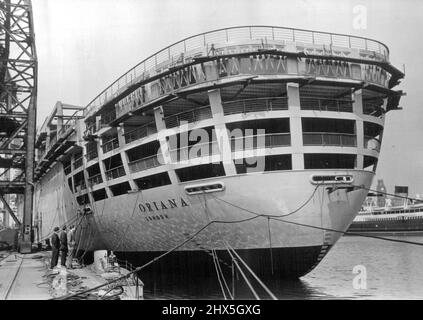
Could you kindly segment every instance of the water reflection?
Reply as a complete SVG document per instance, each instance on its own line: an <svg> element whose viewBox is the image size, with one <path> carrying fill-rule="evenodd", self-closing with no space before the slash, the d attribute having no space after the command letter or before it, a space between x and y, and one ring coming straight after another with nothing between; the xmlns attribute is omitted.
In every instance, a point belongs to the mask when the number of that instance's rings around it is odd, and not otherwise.
<svg viewBox="0 0 423 320"><path fill-rule="evenodd" d="M423 253L421 246L399 243L395 243L374 239L355 237L342 237L320 264L312 272L298 280L270 279L261 279L275 295L279 299L423 299ZM194 276L180 273L164 274L157 271L153 268L144 270L140 277L145 284L144 289L144 295L146 299L223 299L223 295L215 272L204 276ZM236 299L254 299L254 296L240 274L235 280L233 287L231 274L226 274L227 284L231 291L234 290ZM361 289L354 288L353 283L355 275L352 270L358 265L364 266L366 273L366 287ZM255 280L250 280L261 299L270 299L269 295L263 290ZM405 237L394 237L407 240L423 242L423 236Z"/></svg>

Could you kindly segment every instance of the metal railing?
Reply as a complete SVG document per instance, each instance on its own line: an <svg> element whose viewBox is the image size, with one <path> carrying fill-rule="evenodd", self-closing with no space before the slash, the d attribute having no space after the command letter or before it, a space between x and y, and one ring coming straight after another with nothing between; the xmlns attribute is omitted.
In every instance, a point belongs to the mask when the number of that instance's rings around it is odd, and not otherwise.
<svg viewBox="0 0 423 320"><path fill-rule="evenodd" d="M377 117L379 117L383 115L383 111L384 111L382 107L383 103L383 101L381 98L379 101L375 99L373 100L363 100L363 114L370 115Z"/></svg>
<svg viewBox="0 0 423 320"><path fill-rule="evenodd" d="M191 61L193 57L208 55L210 51L224 45L233 44L237 42L250 41L256 46L253 50L267 46L271 48L270 42L283 44L286 42L293 42L306 43L314 45L326 45L331 47L339 47L364 50L369 51L373 51L381 55L386 62L389 57L389 50L386 45L378 41L366 38L341 34L289 28L268 26L242 26L215 30L199 34L186 38L171 45L161 50L150 56L136 65L120 77L105 89L90 102L85 109L87 111L100 106L114 97L123 88L137 81L141 81L147 79L152 74L156 74L169 67L185 63Z"/></svg>
<svg viewBox="0 0 423 320"><path fill-rule="evenodd" d="M113 138L113 139L106 142L102 145L102 147L103 153L106 153L118 148L119 148L119 143L118 138Z"/></svg>
<svg viewBox="0 0 423 320"><path fill-rule="evenodd" d="M83 162L83 160L82 156L74 160L73 165L74 170L82 166Z"/></svg>
<svg viewBox="0 0 423 320"><path fill-rule="evenodd" d="M308 110L327 111L342 112L346 112L353 113L353 100L337 99L318 98L312 97L300 97L301 110Z"/></svg>
<svg viewBox="0 0 423 320"><path fill-rule="evenodd" d="M130 162L129 165L130 172L133 173L146 170L152 168L156 167L161 165L161 164L158 158L158 155L154 155L147 157L137 160Z"/></svg>
<svg viewBox="0 0 423 320"><path fill-rule="evenodd" d="M101 174L100 172L99 174L97 174L93 176L88 178L88 180L89 184L93 186L94 185L96 185L102 183L103 181Z"/></svg>
<svg viewBox="0 0 423 320"><path fill-rule="evenodd" d="M137 140L140 139L144 138L155 133L157 133L157 129L155 125L155 121L148 123L129 132L124 134L125 139L125 143L127 144Z"/></svg>
<svg viewBox="0 0 423 320"><path fill-rule="evenodd" d="M110 122L111 122L116 119L116 111L114 110L112 111L101 115L100 126L102 128L108 126Z"/></svg>
<svg viewBox="0 0 423 320"><path fill-rule="evenodd" d="M98 152L97 150L94 150L87 152L86 156L87 160L88 161L98 158Z"/></svg>
<svg viewBox="0 0 423 320"><path fill-rule="evenodd" d="M272 134L256 135L237 137L231 138L231 151L239 151L251 149L266 148L278 147L289 146L291 145L291 137L290 133L270 133Z"/></svg>
<svg viewBox="0 0 423 320"><path fill-rule="evenodd" d="M215 155L220 153L219 145L218 145L217 141L208 142L199 144L198 143L193 145L176 149L173 149L169 151L171 158L173 162L186 161L192 159L209 156Z"/></svg>
<svg viewBox="0 0 423 320"><path fill-rule="evenodd" d="M64 167L64 169L65 175L69 175L71 173L72 169L70 163L68 166Z"/></svg>
<svg viewBox="0 0 423 320"><path fill-rule="evenodd" d="M308 132L303 134L303 145L307 146L314 145L335 146L356 147L357 145L356 138L355 134L338 133L316 132Z"/></svg>
<svg viewBox="0 0 423 320"><path fill-rule="evenodd" d="M164 118L165 123L167 128L171 128L176 127L181 125L181 122L186 122L190 123L203 120L212 118L212 114L210 106L203 106L205 107L196 108L191 110L168 116L168 117Z"/></svg>
<svg viewBox="0 0 423 320"><path fill-rule="evenodd" d="M107 171L106 172L106 179L109 180L115 179L123 176L126 174L123 166L119 166L119 167L114 168Z"/></svg>
<svg viewBox="0 0 423 320"><path fill-rule="evenodd" d="M364 148L371 150L376 150L374 151L380 152L381 144L380 140L376 138L369 136L364 136Z"/></svg>
<svg viewBox="0 0 423 320"><path fill-rule="evenodd" d="M286 97L280 97L278 98L256 98L240 100L230 101L224 102L222 103L224 114L225 115L237 114L241 113L260 112L282 110L288 110L288 102Z"/></svg>
<svg viewBox="0 0 423 320"><path fill-rule="evenodd" d="M50 141L48 146L47 147L41 155L41 158L45 156L46 154L55 143L63 136L64 136L69 133L69 131L76 127L76 121L84 117L81 115L82 111L83 110L76 110L69 118L62 126L62 127Z"/></svg>

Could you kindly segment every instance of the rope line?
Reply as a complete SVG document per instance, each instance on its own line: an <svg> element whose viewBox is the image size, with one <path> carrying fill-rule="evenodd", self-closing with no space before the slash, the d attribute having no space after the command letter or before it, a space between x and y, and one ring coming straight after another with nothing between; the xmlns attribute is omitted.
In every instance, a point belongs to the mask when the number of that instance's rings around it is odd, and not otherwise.
<svg viewBox="0 0 423 320"><path fill-rule="evenodd" d="M226 240L225 242L226 246L227 246L228 250L232 251L235 256L241 261L244 266L256 280L271 297L273 300L277 300L276 296L271 292L271 291L260 279L253 271L248 265L239 255L229 244Z"/></svg>
<svg viewBox="0 0 423 320"><path fill-rule="evenodd" d="M230 290L229 289L228 285L224 276L223 269L222 271L219 261L219 257L218 259L217 253L215 249L213 249L214 254L216 259L216 262L218 267L225 286L228 293L232 300L234 299L232 295Z"/></svg>
<svg viewBox="0 0 423 320"><path fill-rule="evenodd" d="M303 208L313 197L319 186L319 184L315 189L310 197L297 209L285 215L271 215L261 214L245 208L236 205L225 200L214 197L216 199L239 209L253 214L255 216L239 220L227 221L215 220L211 221L199 229L191 236L181 242L169 250L158 256L141 266L136 268L128 273L107 283L96 286L75 294L63 296L55 299L68 299L85 293L90 292L124 279L135 273L140 271L173 252L180 248L193 239L203 231L213 224L224 224L241 223L251 221L260 217L263 217L289 224L301 226L308 228L316 229L344 234L359 236L394 242L411 244L423 246L423 243L411 241L388 238L377 236L339 230L311 225L280 219L281 218L291 215ZM241 274L245 277L236 260L232 260L237 267ZM372 190L363 186L356 186L363 189ZM232 257L232 253L228 250L228 251ZM251 291L255 293L254 289ZM256 298L259 299L258 295Z"/></svg>
<svg viewBox="0 0 423 320"><path fill-rule="evenodd" d="M227 300L226 294L221 280L221 276L216 263L216 259L214 254L214 250L212 250L213 256L213 261L217 276L217 277L220 287L222 293L225 301L226 300Z"/></svg>
<svg viewBox="0 0 423 320"><path fill-rule="evenodd" d="M214 220L209 222L198 230L191 236L187 238L166 252L160 255L141 266L137 268L125 275L108 282L109 283L99 285L88 289L76 294L64 296L55 299L66 299L77 296L77 295L82 294L93 291L110 284L124 279L129 276L140 271L150 265L166 256L171 253L175 251L187 243L191 241L199 234L206 229L211 225L215 223L227 224L240 223L251 221L263 216L266 217L266 215L255 215L255 216L239 220L230 221L226 221ZM311 201L312 197L310 197L307 202ZM300 205L303 206L307 203Z"/></svg>

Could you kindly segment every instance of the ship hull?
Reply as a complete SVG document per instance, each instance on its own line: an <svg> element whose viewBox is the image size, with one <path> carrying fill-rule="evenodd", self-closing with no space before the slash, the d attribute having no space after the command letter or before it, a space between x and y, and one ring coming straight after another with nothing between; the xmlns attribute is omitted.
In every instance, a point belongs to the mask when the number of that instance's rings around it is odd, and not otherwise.
<svg viewBox="0 0 423 320"><path fill-rule="evenodd" d="M161 266L176 272L179 265L181 270L203 270L206 265L213 267L211 250L217 250L220 257L230 263L226 252L228 247L234 248L258 274L282 277L299 277L313 269L326 254L352 222L366 195L366 191L358 188L351 191L343 187L331 192L327 185L313 185L310 181L311 174L348 174L354 176L354 184L369 187L373 176L372 172L356 170L284 171L241 175L202 180L201 183L221 183L225 186L223 191L188 196L185 188L196 183L187 183L176 186L171 185L131 193L95 202L92 207L93 214L77 216L73 205L49 205L53 207L70 208L58 213L54 210L46 216L59 216L56 221L72 220L78 227L77 237L80 241L79 249L92 251L102 249L112 250L118 252L135 254L140 265L168 252L173 251L162 259ZM44 238L54 226L43 223ZM66 184L62 184L64 198L71 194L66 188ZM72 202L63 198L60 203ZM40 203L47 207L41 197Z"/></svg>

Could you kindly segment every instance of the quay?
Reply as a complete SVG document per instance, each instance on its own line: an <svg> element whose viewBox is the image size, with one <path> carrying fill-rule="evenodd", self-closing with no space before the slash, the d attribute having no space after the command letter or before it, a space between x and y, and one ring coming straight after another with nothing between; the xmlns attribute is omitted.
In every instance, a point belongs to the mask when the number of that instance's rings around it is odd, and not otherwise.
<svg viewBox="0 0 423 320"><path fill-rule="evenodd" d="M74 269L68 269L59 266L51 270L49 269L51 252L47 251L43 251L24 255L14 252L0 252L0 300L40 300L61 299L69 295L81 294L68 298L75 300L81 299L86 300L118 300L138 300L143 299L143 285L140 280L137 285L133 278L129 278L112 284L108 283L130 272L124 268L116 267L109 267L104 268L95 264L83 266L74 263ZM87 289L104 285L100 289L86 293Z"/></svg>

